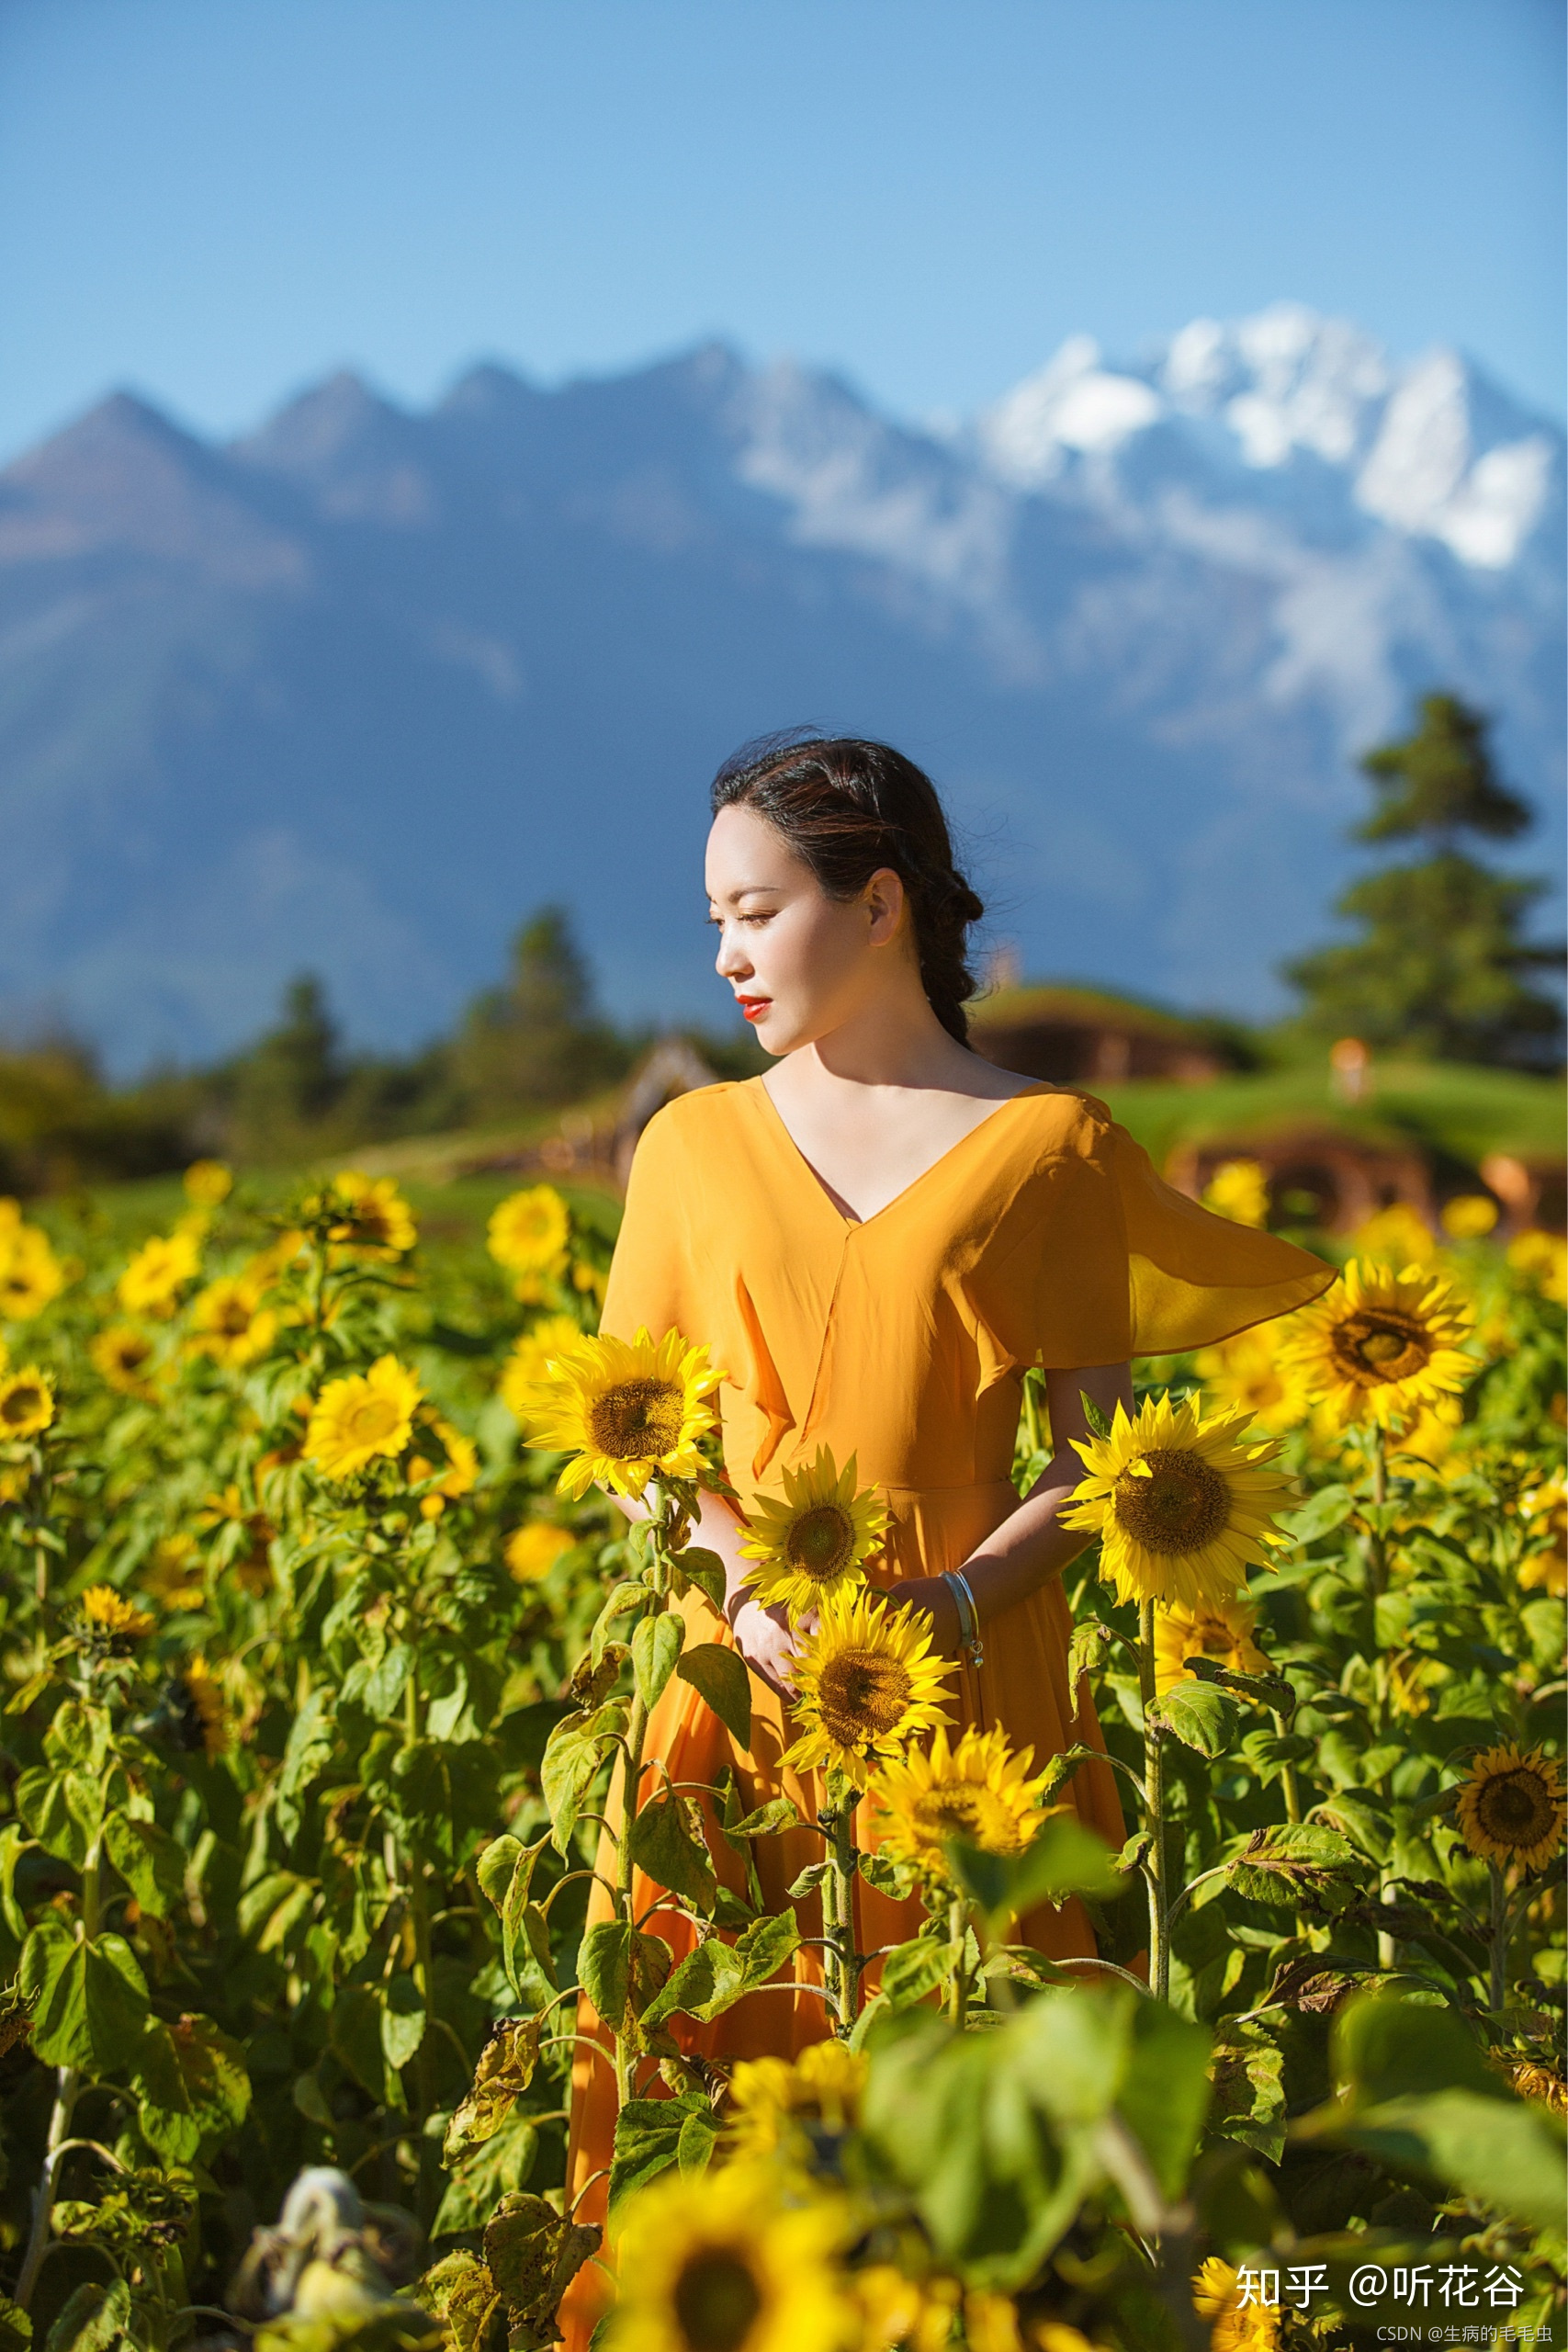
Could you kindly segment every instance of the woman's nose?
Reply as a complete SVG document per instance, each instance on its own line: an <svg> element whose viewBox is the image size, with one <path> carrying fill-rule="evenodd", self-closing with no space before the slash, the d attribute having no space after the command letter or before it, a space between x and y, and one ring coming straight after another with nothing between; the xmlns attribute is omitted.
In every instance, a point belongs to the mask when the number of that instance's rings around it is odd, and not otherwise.
<svg viewBox="0 0 1568 2352"><path fill-rule="evenodd" d="M750 961L739 940L731 933L721 933L718 951L716 956L716 969L719 976L728 979L744 977L750 969Z"/></svg>

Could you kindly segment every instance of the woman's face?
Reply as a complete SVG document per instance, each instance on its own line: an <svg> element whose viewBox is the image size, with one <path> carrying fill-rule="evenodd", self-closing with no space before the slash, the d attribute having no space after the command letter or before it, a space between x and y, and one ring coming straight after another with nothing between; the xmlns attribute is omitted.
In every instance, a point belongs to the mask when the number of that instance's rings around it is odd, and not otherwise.
<svg viewBox="0 0 1568 2352"><path fill-rule="evenodd" d="M731 806L718 812L710 831L705 865L710 920L719 927L716 967L766 1051L779 1057L824 1036L864 1009L911 957L906 901L901 879L892 868L878 869L857 898L845 902L829 898L812 871L774 827L748 807Z"/></svg>

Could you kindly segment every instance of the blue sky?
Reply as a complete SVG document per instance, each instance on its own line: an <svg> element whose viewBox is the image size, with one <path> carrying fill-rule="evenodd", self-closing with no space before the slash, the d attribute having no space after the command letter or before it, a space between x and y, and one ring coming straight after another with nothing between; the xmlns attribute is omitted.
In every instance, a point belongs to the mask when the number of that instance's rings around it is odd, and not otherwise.
<svg viewBox="0 0 1568 2352"><path fill-rule="evenodd" d="M1355 318L1400 353L1456 341L1533 405L1562 413L1562 20L1555 0L0 0L0 457L11 455L116 383L130 383L204 430L238 430L303 382L349 363L400 397L423 403L476 356L500 356L542 379L615 369L709 335L838 367L896 413L964 412L998 394L1077 330L1127 353L1198 314L1235 315L1283 295Z"/></svg>

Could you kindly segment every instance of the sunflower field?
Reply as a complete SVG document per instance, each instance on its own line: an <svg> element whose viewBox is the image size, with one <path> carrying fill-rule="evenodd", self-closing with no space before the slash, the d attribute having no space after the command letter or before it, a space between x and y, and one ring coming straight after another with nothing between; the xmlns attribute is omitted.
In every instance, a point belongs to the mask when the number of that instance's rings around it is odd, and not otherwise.
<svg viewBox="0 0 1568 2352"><path fill-rule="evenodd" d="M746 1747L749 1676L728 1647L690 1641L676 1600L719 1590L720 1563L693 1539L703 1495L724 1484L703 1333L597 1341L614 1204L532 1184L496 1206L486 1238L425 1235L394 1182L345 1170L275 1199L197 1162L179 1213L130 1245L92 1207L0 1217L0 2351L532 2352L570 2327L613 2352L1288 2352L1408 2340L1560 2345L1564 2339L1564 1245L1545 1233L1495 1240L1488 1200L1450 1203L1442 1235L1390 1211L1345 1247L1343 1280L1301 1315L1158 1370L1084 1449L1071 1670L1092 1689L1131 1831L1112 1853L1063 1801L1084 1753L1039 1759L941 1728L943 1672L916 1619L883 1607L863 1576L885 1521L852 1465L820 1460L754 1526L755 1589L804 1616L798 1752L823 1771L818 1859L778 1913L756 1900L758 1842L800 1823L788 1801L657 1783L641 1761L649 1710L679 1674ZM818 1951L825 2037L799 2058L716 2065L692 2054L690 2029L789 1978ZM571 2070L582 2055L614 2070L619 2115L604 2228L565 2188ZM1025 1915L1076 1893L1091 1910L1101 1961L1057 1965L1018 1939ZM856 1951L852 1883L923 1895L926 1928L889 1953ZM682 1959L630 1905L634 1863L690 1929ZM1032 1374L1015 1461L1026 1489L1052 1450ZM1226 1170L1213 1205L1260 1217L1261 1185Z"/></svg>

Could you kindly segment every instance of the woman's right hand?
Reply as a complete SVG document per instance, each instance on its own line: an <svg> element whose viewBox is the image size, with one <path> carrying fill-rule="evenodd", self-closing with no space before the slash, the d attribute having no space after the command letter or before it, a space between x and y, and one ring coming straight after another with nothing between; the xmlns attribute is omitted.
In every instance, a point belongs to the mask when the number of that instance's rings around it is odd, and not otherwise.
<svg viewBox="0 0 1568 2352"><path fill-rule="evenodd" d="M784 1608L764 1609L757 1600L749 1598L736 1610L732 1627L737 1645L749 1666L786 1702L793 1698L793 1665L799 1647Z"/></svg>

